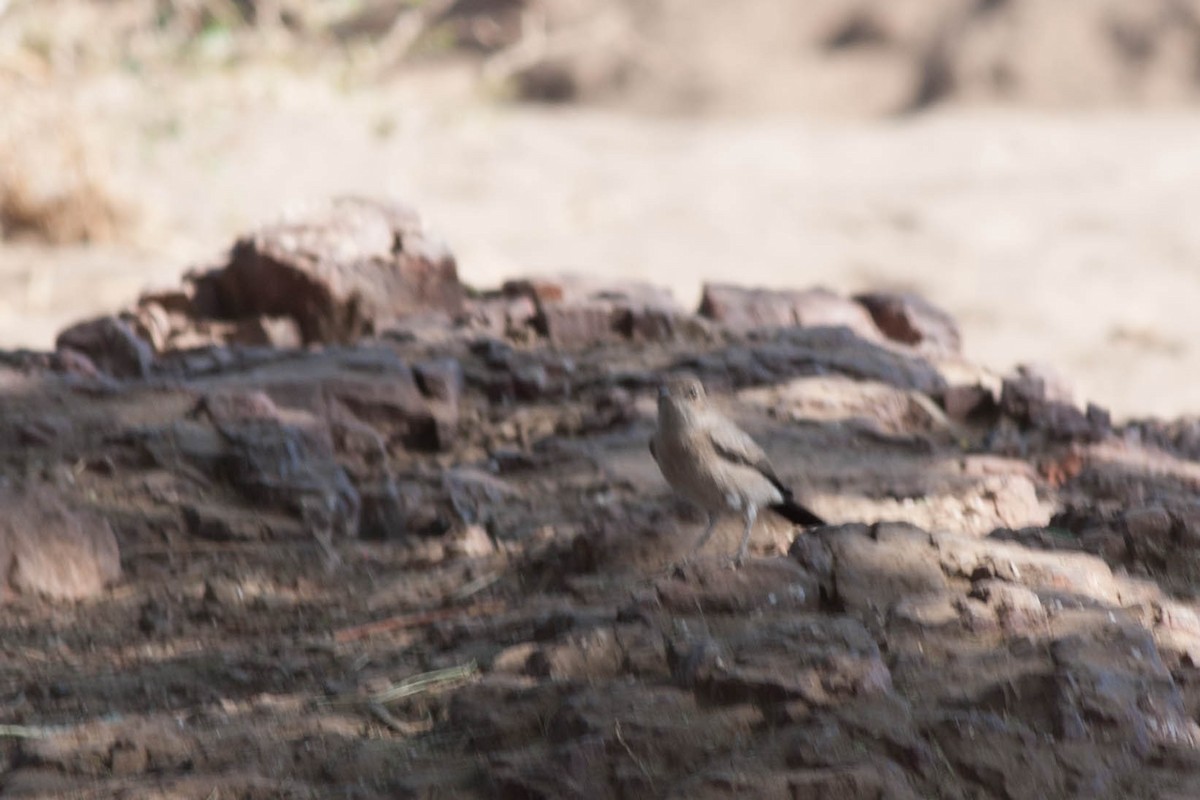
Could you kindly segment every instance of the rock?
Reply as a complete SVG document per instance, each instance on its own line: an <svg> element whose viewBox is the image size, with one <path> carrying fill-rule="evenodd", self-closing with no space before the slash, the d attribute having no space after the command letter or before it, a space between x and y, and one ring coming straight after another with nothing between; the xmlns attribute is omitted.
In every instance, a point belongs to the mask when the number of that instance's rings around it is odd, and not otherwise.
<svg viewBox="0 0 1200 800"><path fill-rule="evenodd" d="M1100 526L1085 529L1079 536L1080 547L1085 551L1099 556L1111 565L1119 564L1125 562L1129 556L1129 550L1126 537L1105 526Z"/></svg>
<svg viewBox="0 0 1200 800"><path fill-rule="evenodd" d="M556 345L567 347L580 347L606 341L612 338L615 333L613 319L614 313L611 306L604 302L579 302L566 305L557 303L548 305L539 315L538 324L542 333Z"/></svg>
<svg viewBox="0 0 1200 800"><path fill-rule="evenodd" d="M546 394L550 384L550 378L546 367L540 364L528 364L514 368L511 373L513 392L517 400L531 402L539 400Z"/></svg>
<svg viewBox="0 0 1200 800"><path fill-rule="evenodd" d="M306 427L267 420L234 426L224 426L221 431L226 443L223 473L229 482L253 503L280 507L300 517L318 529L351 535L358 531L361 506L360 496L343 468L336 462L327 431L314 427Z"/></svg>
<svg viewBox="0 0 1200 800"><path fill-rule="evenodd" d="M789 558L751 561L735 572L720 563L698 562L683 568L675 575L657 580L654 586L663 609L679 613L693 612L746 614L755 612L816 610L821 599L817 580Z"/></svg>
<svg viewBox="0 0 1200 800"><path fill-rule="evenodd" d="M1082 600L1107 605L1119 605L1119 592L1110 567L1097 557L1077 552L1039 551L1004 542L938 532L932 537L942 569L948 574L977 580L994 578L1028 587L1043 595L1061 594L1077 601Z"/></svg>
<svg viewBox="0 0 1200 800"><path fill-rule="evenodd" d="M510 345L497 339L489 337L484 337L471 342L470 347L471 353L481 359L486 367L493 369L506 369L510 368L515 357L515 351Z"/></svg>
<svg viewBox="0 0 1200 800"><path fill-rule="evenodd" d="M530 656L524 665L524 670L527 674L545 677L555 680L572 680L589 681L614 678L622 673L624 662L624 652L612 629L596 628L580 634L568 635L565 640L537 648Z"/></svg>
<svg viewBox="0 0 1200 800"><path fill-rule="evenodd" d="M833 599L856 611L885 611L894 604L908 597L940 592L948 588L948 581L935 560L930 534L914 526L896 523L881 523L871 526L858 524L824 528L814 532L827 546L832 558L833 572L827 590Z"/></svg>
<svg viewBox="0 0 1200 800"><path fill-rule="evenodd" d="M402 366L382 380L375 378L357 378L345 376L327 379L323 384L324 392L351 412L356 419L387 433L389 439L399 440L408 448L419 451L431 452L448 448L455 439L457 431L458 407L447 403L436 408L421 394L412 370Z"/></svg>
<svg viewBox="0 0 1200 800"><path fill-rule="evenodd" d="M707 382L714 380L730 383L736 388L755 384L778 383L800 376L833 373L864 380L871 380L933 396L947 385L936 369L922 359L912 358L879 346L844 328L792 328L774 331L751 343L734 345L678 360L671 368L691 370Z"/></svg>
<svg viewBox="0 0 1200 800"><path fill-rule="evenodd" d="M523 297L533 301L537 310L533 323L538 332L558 346L577 348L618 338L669 339L675 336L674 320L681 313L669 291L661 287L639 282L615 282L577 275L566 275L553 278L525 279L506 282L502 290L508 297Z"/></svg>
<svg viewBox="0 0 1200 800"><path fill-rule="evenodd" d="M1156 506L1127 510L1122 519L1126 534L1126 540L1129 550L1139 559L1153 558L1162 564L1174 547L1173 533L1174 525L1172 518L1165 508Z"/></svg>
<svg viewBox="0 0 1200 800"><path fill-rule="evenodd" d="M297 349L306 344L298 322L292 317L282 316L258 315L259 316L238 321L231 335L226 337L224 341L237 344L267 346L280 349Z"/></svg>
<svg viewBox="0 0 1200 800"><path fill-rule="evenodd" d="M209 576L205 581L203 597L204 602L215 609L228 610L234 610L243 607L254 598L241 581L226 575Z"/></svg>
<svg viewBox="0 0 1200 800"><path fill-rule="evenodd" d="M280 420L280 412L274 401L264 391L231 389L212 392L205 394L188 414L189 418L197 419L206 417L219 426L240 423L249 420Z"/></svg>
<svg viewBox="0 0 1200 800"><path fill-rule="evenodd" d="M1043 744L1043 739L1011 714L1002 715L975 710L943 712L930 726L930 735L936 745L941 761L972 776L973 785L986 787L987 796L1009 800L1072 796L1066 791L1064 771L1057 759L1055 749ZM1082 796L1104 796L1088 794Z"/></svg>
<svg viewBox="0 0 1200 800"><path fill-rule="evenodd" d="M1069 440L1099 441L1111 431L1111 420L1107 411L1091 404L1082 412L1073 402L1073 392L1058 375L1046 369L1029 365L1020 365L1016 374L1003 379L999 404L1002 412L1026 427L1041 431L1055 438Z"/></svg>
<svg viewBox="0 0 1200 800"><path fill-rule="evenodd" d="M459 360L452 358L437 358L414 364L413 373L418 388L428 398L457 407L463 391L465 379L463 370Z"/></svg>
<svg viewBox="0 0 1200 800"><path fill-rule="evenodd" d="M53 355L53 365L55 369L69 375L114 387L116 386L115 380L109 375L101 371L99 367L86 355L69 347L59 347Z"/></svg>
<svg viewBox="0 0 1200 800"><path fill-rule="evenodd" d="M443 509L445 501L426 486L413 482L400 482L386 481L378 485L363 489L361 503L362 507L358 533L361 538L372 540L401 540L414 536L440 536L448 531L451 521Z"/></svg>
<svg viewBox="0 0 1200 800"><path fill-rule="evenodd" d="M686 325L681 325L679 315L672 311L654 308L620 309L614 317L614 328L624 337L636 342L653 342L670 341L688 330Z"/></svg>
<svg viewBox="0 0 1200 800"><path fill-rule="evenodd" d="M445 537L446 553L449 557L480 558L492 555L496 550L495 545L484 527L472 524L452 531Z"/></svg>
<svg viewBox="0 0 1200 800"><path fill-rule="evenodd" d="M218 505L197 505L185 505L182 510L185 526L190 534L199 538L217 541L252 541L262 539L264 532L264 527L258 514L244 512Z"/></svg>
<svg viewBox="0 0 1200 800"><path fill-rule="evenodd" d="M136 743L122 741L115 743L110 753L110 769L112 774L119 777L139 775L147 770L149 763L149 757L146 749Z"/></svg>
<svg viewBox="0 0 1200 800"><path fill-rule="evenodd" d="M993 393L981 385L975 385L958 385L946 387L940 394L941 405L950 419L960 422L970 421L993 414L998 407Z"/></svg>
<svg viewBox="0 0 1200 800"><path fill-rule="evenodd" d="M919 628L936 628L957 623L960 619L960 608L954 601L953 595L947 591L928 594L906 596L894 603L890 610L888 618L889 625L908 625Z"/></svg>
<svg viewBox="0 0 1200 800"><path fill-rule="evenodd" d="M973 584L972 596L985 602L992 608L1001 627L1008 633L1018 633L1037 629L1047 620L1047 613L1040 600L1034 592L1024 587L996 580L986 579Z"/></svg>
<svg viewBox="0 0 1200 800"><path fill-rule="evenodd" d="M442 481L444 489L456 514L467 525L486 525L493 521L496 510L503 504L519 500L521 496L520 492L506 481L481 470L467 467L445 470Z"/></svg>
<svg viewBox="0 0 1200 800"><path fill-rule="evenodd" d="M351 341L416 311L441 310L454 315L462 310L464 290L458 279L454 258L427 236L416 213L401 205L354 198L340 198L309 217L269 225L236 241L227 266L213 277L221 319L234 319L264 315L293 318L305 343Z"/></svg>
<svg viewBox="0 0 1200 800"><path fill-rule="evenodd" d="M845 327L867 340L879 340L879 331L869 315L861 305L824 289L813 289L800 291L745 288L726 284L704 284L698 312L701 316L721 323L732 330L741 332L765 328L790 327Z"/></svg>
<svg viewBox="0 0 1200 800"><path fill-rule="evenodd" d="M145 290L139 296L137 302L138 309L145 309L153 306L158 308L167 315L178 315L185 316L199 311L202 316L211 316L216 308L202 309L195 309L195 285L185 276L183 285L177 287L168 285Z"/></svg>
<svg viewBox="0 0 1200 800"><path fill-rule="evenodd" d="M1053 644L1051 651L1056 670L1055 674L1057 735L1065 738L1119 742L1144 756L1164 744L1194 747L1200 742L1200 728L1186 713L1181 695L1159 653L1151 634L1142 627L1113 621L1108 612L1098 611L1085 616L1093 625L1082 629L1088 632L1064 637Z"/></svg>
<svg viewBox="0 0 1200 800"><path fill-rule="evenodd" d="M162 305L156 302L146 300L140 301L138 306L132 314L134 330L139 337L149 342L156 354L165 350L172 333L172 321L171 316Z"/></svg>
<svg viewBox="0 0 1200 800"><path fill-rule="evenodd" d="M117 541L107 522L97 515L71 507L65 499L49 488L40 487L26 491L6 490L0 493L0 565L1 587L20 592L39 594L54 600L79 600L96 596L122 575Z"/></svg>
<svg viewBox="0 0 1200 800"><path fill-rule="evenodd" d="M453 693L448 699L446 712L449 724L462 731L466 746L481 752L503 751L523 747L529 742L545 735L545 724L561 707L566 688L552 683L531 686L527 680L503 674L491 674Z"/></svg>
<svg viewBox="0 0 1200 800"><path fill-rule="evenodd" d="M1181 546L1191 551L1200 551L1200 502L1191 502L1171 505L1170 511L1176 532Z"/></svg>
<svg viewBox="0 0 1200 800"><path fill-rule="evenodd" d="M537 314L537 308L533 298L526 296L509 296L501 294L496 294L467 302L466 320L468 325L498 337L520 338L524 334L533 331Z"/></svg>
<svg viewBox="0 0 1200 800"><path fill-rule="evenodd" d="M955 354L961 352L961 337L957 324L951 316L918 295L911 293L873 292L855 296L855 300L866 308L879 330L889 339L938 353Z"/></svg>
<svg viewBox="0 0 1200 800"><path fill-rule="evenodd" d="M154 354L150 344L138 336L127 322L114 316L107 316L73 325L59 334L56 340L56 348L72 350L83 354L100 370L116 378L143 378L148 375L154 360Z"/></svg>
<svg viewBox="0 0 1200 800"><path fill-rule="evenodd" d="M47 415L19 423L16 430L18 443L28 446L49 446L62 442L71 431L72 427L70 420L57 415Z"/></svg>
<svg viewBox="0 0 1200 800"><path fill-rule="evenodd" d="M721 703L751 702L774 705L795 698L815 707L826 707L852 698L891 690L891 675L881 659L878 647L861 623L849 617L794 614L782 619L767 618L755 626L732 631L726 636L715 636L719 656L695 668L692 679L697 695L710 702Z"/></svg>

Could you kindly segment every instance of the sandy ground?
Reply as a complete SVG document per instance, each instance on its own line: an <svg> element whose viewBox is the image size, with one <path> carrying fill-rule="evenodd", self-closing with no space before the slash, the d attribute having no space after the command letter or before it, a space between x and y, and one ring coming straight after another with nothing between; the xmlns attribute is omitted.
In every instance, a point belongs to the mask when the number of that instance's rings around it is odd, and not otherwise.
<svg viewBox="0 0 1200 800"><path fill-rule="evenodd" d="M280 213L337 193L393 194L413 202L452 247L467 281L484 286L517 274L579 270L615 276L654 277L691 305L703 280L778 286L822 285L845 291L884 287L913 288L951 311L963 325L968 356L1001 370L1023 360L1052 363L1084 393L1122 415L1186 413L1200 405L1200 384L1189 379L1200 367L1200 318L1190 311L1200 297L1200 238L1191 213L1200 199L1200 114L1057 116L1028 112L961 110L886 122L823 122L777 118L698 120L647 119L600 111L514 108L458 99L455 91L395 89L353 92L272 77L252 80L205 79L170 93L150 80L111 78L89 88L82 108L112 144L113 176L146 213L146 231L136 244L74 249L15 244L0 245L0 346L47 348L65 323L129 304L144 285L171 283L180 272L219 253L237 233Z"/></svg>

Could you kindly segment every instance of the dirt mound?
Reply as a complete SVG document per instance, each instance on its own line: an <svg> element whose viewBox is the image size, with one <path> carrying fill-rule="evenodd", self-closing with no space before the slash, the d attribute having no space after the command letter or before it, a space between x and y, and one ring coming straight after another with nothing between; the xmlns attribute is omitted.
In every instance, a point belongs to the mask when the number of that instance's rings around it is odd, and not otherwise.
<svg viewBox="0 0 1200 800"><path fill-rule="evenodd" d="M284 349L214 340L200 347L151 346L136 330L92 340L97 350L4 354L0 360L0 476L86 518L103 517L120 546L118 584L68 610L17 585L6 600L3 788L8 796L106 796L602 797L1195 797L1200 637L1194 424L1140 422L1115 430L1101 410L1078 408L1053 376L1030 369L1003 379L972 367L957 354L953 319L916 298L752 291L714 286L703 316L675 307L653 287L538 280L470 294L456 313L400 315L360 342ZM799 535L780 521L761 526L744 569L727 569L740 521L727 520L697 562L674 567L702 522L670 495L647 451L659 375L683 365L697 372L739 423L764 443L781 476L833 524ZM127 352L132 340L145 345L138 370L112 369L105 347Z"/></svg>

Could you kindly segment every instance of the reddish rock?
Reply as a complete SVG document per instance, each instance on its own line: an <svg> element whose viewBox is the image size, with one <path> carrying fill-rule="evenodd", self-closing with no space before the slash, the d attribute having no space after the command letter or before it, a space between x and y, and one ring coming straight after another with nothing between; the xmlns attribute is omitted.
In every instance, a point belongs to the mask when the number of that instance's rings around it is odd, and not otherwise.
<svg viewBox="0 0 1200 800"><path fill-rule="evenodd" d="M725 284L704 284L698 314L721 323L734 330L743 331L764 328L789 327L846 327L868 340L880 339L879 332L870 316L861 305L824 289L796 290L775 290L741 287Z"/></svg>
<svg viewBox="0 0 1200 800"><path fill-rule="evenodd" d="M10 490L0 494L0 587L18 591L39 594L55 600L80 600L98 595L122 575L117 541L107 522L97 515L73 508L53 490L44 487L21 492Z"/></svg>
<svg viewBox="0 0 1200 800"><path fill-rule="evenodd" d="M857 295L854 299L867 309L879 330L888 338L895 341L940 353L952 354L961 352L961 337L957 324L950 315L916 294L910 293L875 292Z"/></svg>
<svg viewBox="0 0 1200 800"><path fill-rule="evenodd" d="M234 244L228 265L215 277L220 317L285 316L294 319L305 342L351 341L415 311L438 310L454 314L462 311L464 294L453 257L428 238L416 213L402 205L343 197L308 218L269 225Z"/></svg>
<svg viewBox="0 0 1200 800"><path fill-rule="evenodd" d="M614 337L613 308L606 302L577 302L569 305L553 304L545 306L539 315L538 322L541 332L556 344L569 347L578 347L609 340Z"/></svg>
<svg viewBox="0 0 1200 800"><path fill-rule="evenodd" d="M682 314L669 291L663 288L640 282L613 282L576 275L569 275L553 278L525 279L506 282L502 290L507 297L526 298L534 303L537 310L533 323L537 331L559 346L580 347L621 337L660 340L674 338L676 331L675 320Z"/></svg>
<svg viewBox="0 0 1200 800"><path fill-rule="evenodd" d="M154 359L153 351L149 343L137 336L130 324L114 316L107 316L74 325L61 332L56 339L56 348L78 351L86 356L102 371L116 378L142 378L148 375Z"/></svg>

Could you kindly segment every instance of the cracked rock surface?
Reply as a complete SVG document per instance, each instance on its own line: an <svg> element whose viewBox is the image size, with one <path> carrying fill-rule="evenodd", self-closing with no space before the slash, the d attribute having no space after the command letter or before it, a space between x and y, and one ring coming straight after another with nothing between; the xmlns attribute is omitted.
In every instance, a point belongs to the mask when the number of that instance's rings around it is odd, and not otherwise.
<svg viewBox="0 0 1200 800"><path fill-rule="evenodd" d="M583 280L516 282L492 292L425 294L405 284L403 303L373 306L374 337L350 341L345 295L331 292L318 317L291 318L281 305L252 309L288 318L315 346L282 348L215 338L195 347L204 327L177 308L169 336L156 339L129 322L73 330L58 353L0 355L0 564L4 569L0 713L28 735L0 739L0 786L8 797L331 797L1183 798L1200 796L1200 617L1195 588L1200 569L1198 434L1188 420L1112 425L1101 409L1076 407L1063 387L1036 370L993 376L963 361L953 320L917 297L881 295L854 298L713 286L694 315L651 286L603 286ZM779 473L830 525L802 533L764 514L744 569L727 569L741 523L727 519L697 560L677 565L704 522L669 493L647 451L659 375L681 365L696 371L735 418L766 447ZM347 226L370 240L347 258L411 277L427 269L408 222L356 208ZM336 255L337 224L290 242Z"/></svg>

